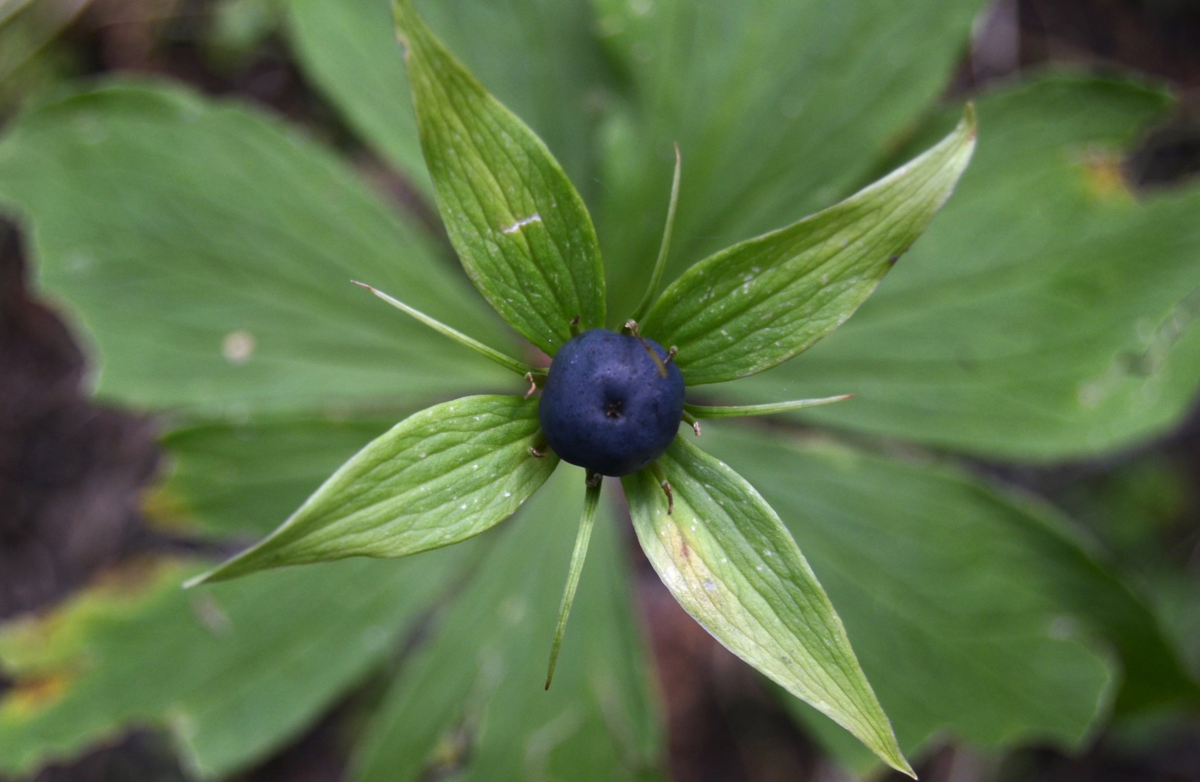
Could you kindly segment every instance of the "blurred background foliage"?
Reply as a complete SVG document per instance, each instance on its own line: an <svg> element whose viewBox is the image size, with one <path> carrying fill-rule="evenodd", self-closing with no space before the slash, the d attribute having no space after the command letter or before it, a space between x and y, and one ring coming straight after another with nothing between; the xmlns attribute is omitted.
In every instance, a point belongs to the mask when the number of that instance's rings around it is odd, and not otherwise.
<svg viewBox="0 0 1200 782"><path fill-rule="evenodd" d="M539 686L579 501L563 474L512 522L463 546L398 562L353 561L281 572L184 594L184 576L275 527L337 465L406 412L456 393L514 389L474 356L367 301L346 279L364 278L468 332L520 351L455 265L434 212L385 0L0 0L0 204L5 212L0 268L0 776L50 780L844 779L881 774L861 747L824 718L760 680L683 615L631 544L623 507L603 515L552 692ZM614 318L639 298L665 209L674 140L683 149L684 177L671 274L713 250L834 203L940 134L966 98L976 100L982 129L977 157L947 209L855 317L803 357L734 387L705 387L705 398L748 401L856 392L855 401L751 426L716 422L703 435L718 455L736 463L782 515L839 609L863 665L924 780L1200 780L1200 421L1194 411L1200 379L1200 10L1188 0L809 0L524 0L425 0L421 12L482 81L544 137L590 204L604 246Z"/></svg>

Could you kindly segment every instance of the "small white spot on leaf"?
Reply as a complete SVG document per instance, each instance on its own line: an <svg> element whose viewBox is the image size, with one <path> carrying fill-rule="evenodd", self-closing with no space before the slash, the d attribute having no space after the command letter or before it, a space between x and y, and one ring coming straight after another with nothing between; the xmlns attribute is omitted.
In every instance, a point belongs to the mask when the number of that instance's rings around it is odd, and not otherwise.
<svg viewBox="0 0 1200 782"><path fill-rule="evenodd" d="M252 355L256 347L256 341L251 333L239 330L229 333L222 342L222 355L230 364L239 365L246 363Z"/></svg>
<svg viewBox="0 0 1200 782"><path fill-rule="evenodd" d="M542 219L539 213L536 212L525 218L518 220L506 228L502 229L502 233L507 234L511 234L515 233L524 227L534 223L541 223Z"/></svg>
<svg viewBox="0 0 1200 782"><path fill-rule="evenodd" d="M361 641L364 648L371 651L377 651L383 649L387 645L389 638L389 634L385 628L377 625L372 625L363 630L361 636Z"/></svg>

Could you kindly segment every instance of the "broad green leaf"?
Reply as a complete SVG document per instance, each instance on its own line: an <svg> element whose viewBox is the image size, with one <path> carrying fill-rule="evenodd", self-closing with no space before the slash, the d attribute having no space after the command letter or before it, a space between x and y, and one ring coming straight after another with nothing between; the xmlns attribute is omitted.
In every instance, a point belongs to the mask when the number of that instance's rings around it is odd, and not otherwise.
<svg viewBox="0 0 1200 782"><path fill-rule="evenodd" d="M1055 76L983 97L978 104L982 134L977 156L943 214L864 307L838 332L793 363L720 391L746 402L855 392L854 403L804 412L808 420L1000 458L1056 460L1113 451L1170 429L1192 407L1200 381L1200 331L1194 319L1200 308L1200 187L1194 181L1169 190L1132 193L1121 172L1122 156L1142 127L1162 117L1168 103L1165 95L1125 83Z"/></svg>
<svg viewBox="0 0 1200 782"><path fill-rule="evenodd" d="M486 298L513 327L549 355L571 337L570 322L578 316L581 329L604 326L605 300L604 272L594 228L583 201L542 141L512 113L497 102L442 46L416 14L408 0L394 2L398 33L403 43L422 146L448 233L469 276Z"/></svg>
<svg viewBox="0 0 1200 782"><path fill-rule="evenodd" d="M198 422L168 433L160 439L169 463L169 479L150 493L143 504L149 521L159 525L184 528L189 534L216 537L268 534L299 507L337 468L394 425L394 420L370 419L341 420L307 416L258 418L240 422Z"/></svg>
<svg viewBox="0 0 1200 782"><path fill-rule="evenodd" d="M594 22L590 0L534 0L500 4L487 0L418 3L424 19L493 94L532 127L547 144L585 196L593 181L593 131L599 106L602 54L593 32ZM301 67L365 141L379 151L425 193L433 193L421 153L404 67L398 56L389 0L291 0L288 4L288 29Z"/></svg>
<svg viewBox="0 0 1200 782"><path fill-rule="evenodd" d="M946 734L980 746L1002 746L1038 740L1075 748L1086 740L1113 700L1144 706L1196 700L1196 686L1183 670L1146 607L1071 533L1063 519L1043 506L1001 492L951 466L890 458L819 440L795 440L716 424L706 427L703 443L738 467L780 512L838 609L866 673L893 722L902 749L914 754Z"/></svg>
<svg viewBox="0 0 1200 782"><path fill-rule="evenodd" d="M421 234L400 219L332 156L261 113L234 104L213 102L167 85L120 83L70 95L27 111L0 142L0 199L25 217L45 294L71 305L100 355L99 392L139 406L179 406L240 413L247 409L301 409L497 388L510 381L501 370L386 306L349 282L356 278L405 295L407 302L463 330L509 346L513 341Z"/></svg>
<svg viewBox="0 0 1200 782"><path fill-rule="evenodd" d="M924 230L952 192L974 150L976 130L973 108L968 107L967 115L942 143L846 200L793 225L728 248L693 266L663 293L641 325L644 333L662 344L678 347L677 363L689 385L718 382L762 372L802 352L846 321Z"/></svg>
<svg viewBox="0 0 1200 782"><path fill-rule="evenodd" d="M584 487L583 470L565 468L494 540L487 559L456 601L432 623L429 638L401 671L352 766L355 782L401 782L430 779L481 780L486 782L655 780L660 778L661 729L647 680L647 656L639 638L623 545L607 505L602 507L552 687L544 691L546 651L555 626L564 572L569 560Z"/></svg>
<svg viewBox="0 0 1200 782"><path fill-rule="evenodd" d="M597 0L599 32L628 78L627 101L617 103L606 131L603 202L596 212L608 265L613 316L624 318L631 312L650 272L666 208L673 159L671 142L679 142L684 162L683 184L669 280L700 258L827 207L860 187L879 159L929 109L959 63L983 0L935 0L901 5L890 0L739 0Z"/></svg>
<svg viewBox="0 0 1200 782"><path fill-rule="evenodd" d="M912 776L912 771L897 744L891 726L860 667L839 617L787 529L755 489L727 466L680 438L657 462L674 490L674 509L669 514L667 496L649 469L623 479L635 530L648 559L679 603L722 644L793 694L807 702L850 731L889 765Z"/></svg>
<svg viewBox="0 0 1200 782"><path fill-rule="evenodd" d="M437 405L409 417L366 446L332 475L290 518L264 540L196 581L227 579L270 568L357 556L401 557L452 544L479 534L512 515L548 478L559 462L551 453L539 458L530 453L541 437L536 401L504 396L475 396Z"/></svg>
<svg viewBox="0 0 1200 782"><path fill-rule="evenodd" d="M111 741L132 727L158 727L170 732L187 766L201 779L221 779L259 760L309 728L328 707L394 651L406 629L462 569L466 548L457 548L400 562L356 561L328 564L187 593L178 585L195 567L163 562L142 572L114 574L113 579L83 592L45 617L9 624L0 631L0 663L17 684L0 698L0 771L24 776L47 762L68 760L97 744Z"/></svg>

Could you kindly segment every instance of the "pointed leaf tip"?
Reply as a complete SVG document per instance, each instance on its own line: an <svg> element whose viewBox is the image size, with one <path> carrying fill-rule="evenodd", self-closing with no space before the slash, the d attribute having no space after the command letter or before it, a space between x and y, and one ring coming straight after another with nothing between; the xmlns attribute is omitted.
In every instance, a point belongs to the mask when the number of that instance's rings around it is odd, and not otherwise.
<svg viewBox="0 0 1200 782"><path fill-rule="evenodd" d="M847 729L890 766L911 776L913 772L899 748L890 723L860 667L841 621L819 582L780 519L752 486L727 466L681 438L656 463L674 489L674 507L671 513L654 470L648 469L622 479L638 540L659 576L684 609L725 646L755 668Z"/></svg>
<svg viewBox="0 0 1200 782"><path fill-rule="evenodd" d="M262 542L190 582L189 586L232 578L271 568L332 560L354 556L401 557L449 545L477 535L512 515L547 479L559 462L552 453L536 459L529 451L540 435L536 401L506 396L477 396L458 399L416 413L367 445L336 472L289 519Z"/></svg>
<svg viewBox="0 0 1200 782"><path fill-rule="evenodd" d="M978 126L976 109L973 102L966 102L964 109L964 114L963 118L960 122L966 125L970 128L970 136L972 141L976 140L978 133Z"/></svg>
<svg viewBox="0 0 1200 782"><path fill-rule="evenodd" d="M448 234L470 279L494 308L521 334L551 356L571 336L570 319L579 314L583 330L604 326L605 318L605 282L597 235L582 199L544 143L518 118L491 96L433 35L406 0L395 0L393 8L397 31L408 52L406 61L422 148Z"/></svg>
<svg viewBox="0 0 1200 782"><path fill-rule="evenodd" d="M641 323L643 333L662 343L679 347L678 365L689 385L727 381L767 370L806 350L849 318L901 256L920 236L951 193L973 154L976 123L973 109L968 107L957 128L933 148L838 204L787 227L730 247L696 264L666 289Z"/></svg>

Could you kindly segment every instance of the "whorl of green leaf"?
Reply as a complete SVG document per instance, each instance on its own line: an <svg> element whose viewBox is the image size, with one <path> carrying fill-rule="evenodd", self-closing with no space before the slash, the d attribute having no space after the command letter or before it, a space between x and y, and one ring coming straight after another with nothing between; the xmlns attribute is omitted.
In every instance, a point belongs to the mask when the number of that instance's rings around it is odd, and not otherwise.
<svg viewBox="0 0 1200 782"><path fill-rule="evenodd" d="M275 567L340 559L352 556L399 557L449 545L479 534L508 517L545 482L559 461L553 454L535 458L530 451L540 436L536 401L506 396L474 396L438 405L411 416L371 443L341 467L281 527L257 545L188 584L224 580Z"/></svg>
<svg viewBox="0 0 1200 782"><path fill-rule="evenodd" d="M623 479L633 523L642 548L662 580L686 611L721 643L752 666L850 731L888 765L914 776L897 743L890 724L856 658L841 621L797 545L777 515L749 483L723 463L679 437L657 463L671 482L675 507L668 513L668 499L649 468Z"/></svg>
<svg viewBox="0 0 1200 782"><path fill-rule="evenodd" d="M549 355L571 337L570 322L577 316L584 330L605 325L605 280L597 236L582 199L545 145L525 124L491 96L441 44L418 17L408 0L395 0L393 8L398 34L403 43L422 146L448 233L470 278L493 306L519 332Z"/></svg>
<svg viewBox="0 0 1200 782"><path fill-rule="evenodd" d="M844 201L788 227L731 247L694 265L664 292L641 324L643 333L663 344L679 347L677 362L689 385L727 381L766 370L800 353L847 320L926 227L950 195L970 159L975 145L976 127L974 111L969 105L962 122L946 139L922 155Z"/></svg>

